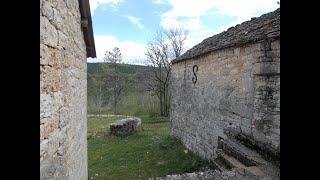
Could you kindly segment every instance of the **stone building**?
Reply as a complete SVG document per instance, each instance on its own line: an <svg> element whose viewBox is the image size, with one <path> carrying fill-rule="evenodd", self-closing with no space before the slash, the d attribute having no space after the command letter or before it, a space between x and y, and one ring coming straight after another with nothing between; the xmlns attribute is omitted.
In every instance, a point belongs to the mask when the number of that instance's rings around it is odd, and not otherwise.
<svg viewBox="0 0 320 180"><path fill-rule="evenodd" d="M84 180L88 179L87 161L87 66L86 61L87 57L96 57L91 18L90 9L88 0L40 0L40 104L40 179Z"/></svg>
<svg viewBox="0 0 320 180"><path fill-rule="evenodd" d="M173 61L171 83L170 135L182 141L190 150L207 159L213 159L217 156L216 149L220 149L220 140L229 139L252 148L260 153L276 159L280 158L280 8L274 11L252 19L230 28L226 31L208 38L204 40Z"/></svg>

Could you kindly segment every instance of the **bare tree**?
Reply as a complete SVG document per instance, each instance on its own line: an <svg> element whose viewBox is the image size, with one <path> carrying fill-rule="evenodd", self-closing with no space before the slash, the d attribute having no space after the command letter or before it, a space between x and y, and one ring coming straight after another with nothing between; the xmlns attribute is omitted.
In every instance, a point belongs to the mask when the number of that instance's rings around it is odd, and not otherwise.
<svg viewBox="0 0 320 180"><path fill-rule="evenodd" d="M153 39L147 46L145 55L146 55L149 65L153 67L152 72L150 79L146 84L147 90L155 93L159 99L160 105L160 116L168 116L169 112L170 101L169 94L169 90L171 67L172 65L170 61L180 56L184 50L184 42L187 37L188 31L181 27L177 28L170 28L166 30L162 29L156 33Z"/></svg>
<svg viewBox="0 0 320 180"><path fill-rule="evenodd" d="M171 49L173 52L174 53L171 57L173 56L174 59L180 56L184 50L184 42L186 39L188 34L188 30L182 27L177 27L173 28L173 27L166 30L164 30L164 32L166 35L166 36L170 42L171 47L172 47Z"/></svg>

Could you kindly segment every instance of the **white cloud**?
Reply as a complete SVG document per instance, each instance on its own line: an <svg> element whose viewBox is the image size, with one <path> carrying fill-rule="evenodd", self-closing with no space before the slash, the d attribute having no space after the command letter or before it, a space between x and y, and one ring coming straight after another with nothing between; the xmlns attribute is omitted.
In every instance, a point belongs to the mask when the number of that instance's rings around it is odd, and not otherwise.
<svg viewBox="0 0 320 180"><path fill-rule="evenodd" d="M163 18L160 23L160 25L164 28L176 27L184 26L186 24L180 21L176 20L176 18L170 17L165 17L167 18Z"/></svg>
<svg viewBox="0 0 320 180"><path fill-rule="evenodd" d="M237 26L235 25L240 24L243 22L251 19L251 17L237 17L239 18L235 18L237 19L233 21L224 25L219 27L219 31L221 32L224 31L233 26Z"/></svg>
<svg viewBox="0 0 320 180"><path fill-rule="evenodd" d="M151 1L155 4L165 4L167 2L164 0L153 0Z"/></svg>
<svg viewBox="0 0 320 180"><path fill-rule="evenodd" d="M189 49L203 41L205 38L201 37L195 38L191 36L188 36L186 40L185 41L185 47L184 51L190 50Z"/></svg>
<svg viewBox="0 0 320 180"><path fill-rule="evenodd" d="M213 0L201 0L201 2L197 1L175 0L170 0L166 1L172 6L172 9L162 15L165 17L198 17L207 14L207 13L214 5L215 1Z"/></svg>
<svg viewBox="0 0 320 180"><path fill-rule="evenodd" d="M191 48L195 45L199 43L204 39L213 35L217 33L214 32L208 27L203 24L200 19L201 16L208 14L209 10L214 6L214 1L210 0L202 0L200 4L199 1L172 0L165 1L172 6L172 9L164 13L160 14L161 21L160 24L163 28L167 29L171 27L181 27L181 26L185 27L189 30L189 34L185 42L186 51Z"/></svg>
<svg viewBox="0 0 320 180"><path fill-rule="evenodd" d="M181 27L181 26L185 27L189 30L199 30L205 26L201 25L201 22L199 18L190 18L186 20L180 20L180 21L173 17L165 17L160 23L160 24L163 28L167 29L171 27Z"/></svg>
<svg viewBox="0 0 320 180"><path fill-rule="evenodd" d="M236 0L216 0L215 3L214 7L218 8L212 13L228 16L247 18L254 17L258 11L268 12L273 10L279 7L278 3L277 5L277 0L240 0L242 1Z"/></svg>
<svg viewBox="0 0 320 180"><path fill-rule="evenodd" d="M199 17L195 17L197 18L191 18L187 20L185 24L186 24L186 28L187 26L189 30L199 30L203 28L204 28L206 27L202 25Z"/></svg>
<svg viewBox="0 0 320 180"><path fill-rule="evenodd" d="M203 30L199 31L199 35L206 38L209 37L213 36L214 35L219 33L214 31L213 31L209 29L205 29L207 30Z"/></svg>
<svg viewBox="0 0 320 180"><path fill-rule="evenodd" d="M165 28L167 28L170 26L175 26L179 25L184 24L191 29L198 30L204 27L200 21L201 16L217 14L237 18L236 22L233 22L232 25L236 25L233 23L240 23L253 17L260 15L259 12L269 12L279 7L276 0L220 0L201 0L201 3L198 1L172 0L166 0L167 3L173 7L170 10L160 15L161 19L160 25ZM184 20L176 20L180 17L184 17Z"/></svg>
<svg viewBox="0 0 320 180"><path fill-rule="evenodd" d="M189 35L185 41L185 50L189 50L189 49L203 41L203 40L216 34L218 34L218 33L213 31L209 29L205 30L196 31L195 30L196 34L193 32Z"/></svg>
<svg viewBox="0 0 320 180"><path fill-rule="evenodd" d="M218 1L217 5L218 9L215 11L213 11L209 14L216 14L228 16L232 17L236 17L236 19L235 20L220 27L219 26L219 31L224 31L231 27L241 23L249 20L253 17L257 17L267 12L271 12L271 11L276 9L280 6L277 4L277 0L259 0L261 1L253 0L244 0L240 1L234 0L230 0L226 2L222 1ZM229 4L233 4L232 6Z"/></svg>
<svg viewBox="0 0 320 180"><path fill-rule="evenodd" d="M128 18L130 21L130 22L138 26L139 29L143 29L144 27L144 26L141 22L141 18L136 17L132 16L128 16L130 15L124 17Z"/></svg>
<svg viewBox="0 0 320 180"><path fill-rule="evenodd" d="M162 18L169 17L198 17L206 15L213 12L216 14L239 17L240 16L248 16L252 17L258 11L270 11L275 9L279 7L277 3L278 0L205 0L197 1L175 0L166 0L167 3L172 6L172 9L162 14ZM158 1L152 1L156 4L159 4ZM165 2L163 0L159 2Z"/></svg>
<svg viewBox="0 0 320 180"><path fill-rule="evenodd" d="M121 51L123 59L123 62L133 64L143 64L145 58L144 54L146 46L143 44L136 43L131 41L122 41L124 42L119 41L116 37L112 36L104 35L94 35L94 36L97 58L88 58L87 61L90 62L102 62L106 51L111 51L115 47L119 47Z"/></svg>
<svg viewBox="0 0 320 180"><path fill-rule="evenodd" d="M124 1L125 0L89 0L91 13L91 16L93 16L95 10L100 6L105 5L109 5L113 6L114 9L115 7L115 5L120 3Z"/></svg>
<svg viewBox="0 0 320 180"><path fill-rule="evenodd" d="M250 19L251 17L255 17L259 16L263 13L269 12L279 7L276 0L203 0L199 1L173 0L153 0L153 4L162 4L165 2L172 7L170 10L159 15L161 19L160 24L163 28L176 27L182 25L188 29L190 33L186 41L186 45L190 48L200 42L204 39L214 35L227 29L238 24ZM218 32L215 32L207 26L202 23L200 17L207 15L220 15L234 17L237 19L235 21L225 24L218 28Z"/></svg>

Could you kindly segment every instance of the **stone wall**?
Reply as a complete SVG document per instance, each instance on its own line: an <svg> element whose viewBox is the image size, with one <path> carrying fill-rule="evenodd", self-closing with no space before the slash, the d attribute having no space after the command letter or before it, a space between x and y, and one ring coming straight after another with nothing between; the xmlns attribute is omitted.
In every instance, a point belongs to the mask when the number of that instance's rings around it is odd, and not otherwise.
<svg viewBox="0 0 320 180"><path fill-rule="evenodd" d="M83 180L87 179L87 124L86 95L87 91L86 68L86 46L84 41L80 23L81 19L78 0L40 0L40 104L40 179L58 179Z"/></svg>
<svg viewBox="0 0 320 180"><path fill-rule="evenodd" d="M216 50L190 59L182 60L173 64L171 78L171 88L170 135L181 140L190 149L197 154L208 159L212 159L216 156L215 151L218 145L218 139L234 137L247 143L258 149L278 157L280 157L280 39L279 38L270 38L253 43L249 43L237 46ZM195 76L193 70L194 65L198 65L198 71L194 71L198 79L195 84L191 81Z"/></svg>

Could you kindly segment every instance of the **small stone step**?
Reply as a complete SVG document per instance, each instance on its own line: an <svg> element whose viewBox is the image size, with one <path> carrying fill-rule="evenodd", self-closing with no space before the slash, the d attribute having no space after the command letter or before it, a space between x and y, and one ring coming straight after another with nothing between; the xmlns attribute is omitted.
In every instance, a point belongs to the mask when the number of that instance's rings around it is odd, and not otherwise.
<svg viewBox="0 0 320 180"><path fill-rule="evenodd" d="M252 175L250 176L261 177L266 177L265 173L260 169L261 168L256 166L252 166L250 167L246 167L244 172L247 174Z"/></svg>
<svg viewBox="0 0 320 180"><path fill-rule="evenodd" d="M242 169L246 167L245 165L244 165L236 159L233 157L227 155L223 153L222 153L219 155L220 157L223 161L224 162L230 167L233 168L237 168Z"/></svg>
<svg viewBox="0 0 320 180"><path fill-rule="evenodd" d="M224 153L235 158L243 164L247 166L253 166L267 164L267 162L257 153L249 149L245 146L239 142L235 141L237 140L226 139L222 139L220 142L222 146L222 149Z"/></svg>
<svg viewBox="0 0 320 180"><path fill-rule="evenodd" d="M213 167L215 168L213 169L216 169L222 172L227 171L228 171L232 168L231 167L227 167L226 165L220 157L215 159L213 159L215 160L211 162Z"/></svg>
<svg viewBox="0 0 320 180"><path fill-rule="evenodd" d="M220 152L219 154L219 158L223 161L222 164L224 163L229 167L230 167L229 171L232 170L234 170L238 172L248 178L257 179L262 179L260 178L267 180L275 179L279 179L279 171L272 171L268 169L273 168L270 166L246 166L233 157L230 156Z"/></svg>
<svg viewBox="0 0 320 180"><path fill-rule="evenodd" d="M224 164L224 167L228 167L228 171L233 171L243 175L247 179L253 179L276 180L280 179L280 169L263 159L260 154L259 154L254 151L249 149L245 146L235 140L225 139L221 139L219 142L220 148L215 150L220 161L216 161L216 164L220 165L220 168Z"/></svg>

